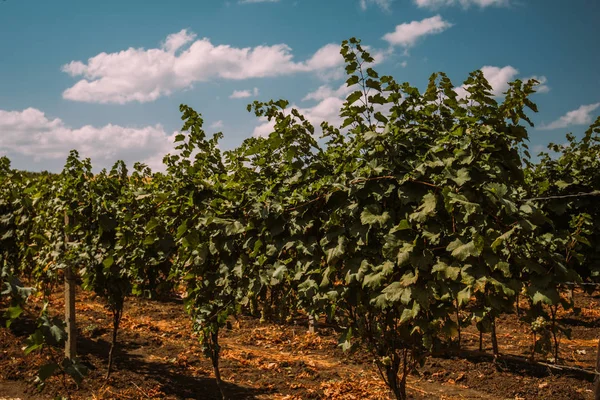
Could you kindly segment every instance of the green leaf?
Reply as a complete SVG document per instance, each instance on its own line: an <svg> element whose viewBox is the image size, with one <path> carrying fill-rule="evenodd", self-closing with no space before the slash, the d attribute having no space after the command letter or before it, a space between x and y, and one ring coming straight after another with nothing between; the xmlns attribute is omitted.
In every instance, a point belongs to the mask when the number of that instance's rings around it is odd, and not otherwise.
<svg viewBox="0 0 600 400"><path fill-rule="evenodd" d="M55 372L59 367L59 365L55 363L49 363L51 364L46 364L41 366L38 371L37 375L40 381L42 382L46 381L49 377L53 376Z"/></svg>
<svg viewBox="0 0 600 400"><path fill-rule="evenodd" d="M542 303L548 305L554 305L559 303L560 299L558 292L554 289L538 289L534 287L529 287L528 291L532 299L533 304L537 304Z"/></svg>
<svg viewBox="0 0 600 400"><path fill-rule="evenodd" d="M474 235L475 239L465 244L459 239L457 239L449 244L445 250L451 251L452 256L461 261L465 261L469 256L477 257L480 255L483 249L483 239L480 237Z"/></svg>
<svg viewBox="0 0 600 400"><path fill-rule="evenodd" d="M400 324L402 324L410 320L413 318L413 314L412 309L409 309L407 308L403 310L402 315L401 313Z"/></svg>
<svg viewBox="0 0 600 400"><path fill-rule="evenodd" d="M457 175L451 179L453 180L453 181L460 186L464 185L467 182L471 180L468 170L465 168L461 168L461 169L457 171Z"/></svg>
<svg viewBox="0 0 600 400"><path fill-rule="evenodd" d="M179 239L186 233L188 229L188 224L187 226L188 221L184 221L178 228L177 231L176 238Z"/></svg>
<svg viewBox="0 0 600 400"><path fill-rule="evenodd" d="M341 258L344 254L346 242L345 236L339 236L338 238L337 245L331 247L326 250L326 260L328 264L330 264L336 261Z"/></svg>
<svg viewBox="0 0 600 400"><path fill-rule="evenodd" d="M242 233L245 231L245 226L243 225L238 221L234 221L233 223L230 223L226 225L226 234L229 236L237 234Z"/></svg>
<svg viewBox="0 0 600 400"><path fill-rule="evenodd" d="M43 346L44 342L43 332L39 329L37 329L34 333L30 335L26 341L27 346L24 351L24 354L27 355L33 351L39 349Z"/></svg>
<svg viewBox="0 0 600 400"><path fill-rule="evenodd" d="M63 327L53 324L50 328L50 334L56 342L57 343L62 343L67 338L67 334Z"/></svg>
<svg viewBox="0 0 600 400"><path fill-rule="evenodd" d="M402 304L407 305L412 299L412 295L411 297L412 292L410 287L405 287L399 282L393 282L381 291L386 295L387 299L391 302L396 302L400 301Z"/></svg>
<svg viewBox="0 0 600 400"><path fill-rule="evenodd" d="M281 281L287 271L287 268L285 264L280 264L273 273L273 278L277 280L277 281Z"/></svg>
<svg viewBox="0 0 600 400"><path fill-rule="evenodd" d="M459 307L463 307L467 305L469 303L471 296L471 287L467 287L457 293L457 299L459 306Z"/></svg>
<svg viewBox="0 0 600 400"><path fill-rule="evenodd" d="M190 247L194 249L200 244L200 238L198 232L194 231L190 231L182 240L182 246L185 247ZM149 243L152 245L153 241Z"/></svg>
<svg viewBox="0 0 600 400"><path fill-rule="evenodd" d="M108 255L103 261L103 266L106 268L110 268L114 263L114 259L112 255Z"/></svg>
<svg viewBox="0 0 600 400"><path fill-rule="evenodd" d="M429 216L435 215L436 205L436 196L432 193L427 193L423 198L423 202L419 207L416 212L410 215L410 219L418 222L422 222L426 221Z"/></svg>
<svg viewBox="0 0 600 400"><path fill-rule="evenodd" d="M380 273L372 273L364 276L362 286L364 288L376 289L381 286L381 285L383 281L383 275Z"/></svg>
<svg viewBox="0 0 600 400"><path fill-rule="evenodd" d="M503 261L499 262L495 265L495 269L501 271L504 277L511 277L510 264L506 262L501 262Z"/></svg>
<svg viewBox="0 0 600 400"><path fill-rule="evenodd" d="M397 260L398 266L401 266L407 263L414 248L414 245L410 243L404 243L402 247L399 251L397 256Z"/></svg>
<svg viewBox="0 0 600 400"><path fill-rule="evenodd" d="M364 135L364 140L367 142L371 141L379 137L381 135L377 132L373 131L366 131Z"/></svg>
<svg viewBox="0 0 600 400"><path fill-rule="evenodd" d="M498 246L499 246L511 236L515 231L516 227L513 227L513 228L509 230L503 234L497 237L491 245L492 250L496 250Z"/></svg>
<svg viewBox="0 0 600 400"><path fill-rule="evenodd" d="M390 233L394 233L398 231L406 230L411 229L411 226L409 222L405 219L403 219L395 226L390 230Z"/></svg>
<svg viewBox="0 0 600 400"><path fill-rule="evenodd" d="M86 366L80 363L77 359L71 360L65 358L63 361L63 367L66 373L79 385L80 385L86 375L88 371Z"/></svg>
<svg viewBox="0 0 600 400"><path fill-rule="evenodd" d="M159 225L159 223L158 219L153 217L153 218L149 219L151 220L146 224L146 228L145 226L146 231L151 231Z"/></svg>
<svg viewBox="0 0 600 400"><path fill-rule="evenodd" d="M362 211L361 216L361 223L364 225L377 225L382 226L388 221L390 216L388 212L380 213L380 208L376 205L370 204Z"/></svg>
<svg viewBox="0 0 600 400"><path fill-rule="evenodd" d="M363 93L360 91L356 91L352 93L346 98L346 101L348 105L352 105L354 103L363 96Z"/></svg>
<svg viewBox="0 0 600 400"><path fill-rule="evenodd" d="M23 312L23 310L21 306L19 304L8 307L5 314L8 319L6 322L6 327L8 328L13 320L17 319Z"/></svg>
<svg viewBox="0 0 600 400"><path fill-rule="evenodd" d="M460 267L454 267L447 264L441 261L440 261L434 265L432 269L433 273L439 272L443 273L443 276L447 279L454 281L458 280L461 269Z"/></svg>
<svg viewBox="0 0 600 400"><path fill-rule="evenodd" d="M380 112L376 112L374 115L375 119L380 122L384 124L387 124L389 121L390 120L386 117ZM383 102L382 103L383 105Z"/></svg>
<svg viewBox="0 0 600 400"><path fill-rule="evenodd" d="M346 82L347 86L349 87L359 83L359 78L357 75L353 75L349 77Z"/></svg>
<svg viewBox="0 0 600 400"><path fill-rule="evenodd" d="M416 283L418 279L418 275L411 271L407 271L402 277L400 281L401 285L405 287L412 285Z"/></svg>

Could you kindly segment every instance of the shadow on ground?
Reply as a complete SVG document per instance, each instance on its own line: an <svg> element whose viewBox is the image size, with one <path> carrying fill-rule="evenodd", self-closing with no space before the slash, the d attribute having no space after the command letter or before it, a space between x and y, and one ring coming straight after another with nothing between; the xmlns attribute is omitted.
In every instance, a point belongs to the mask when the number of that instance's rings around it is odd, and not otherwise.
<svg viewBox="0 0 600 400"><path fill-rule="evenodd" d="M140 390L140 396L143 396L142 390L159 384L164 395L169 398L219 400L223 399L213 376L209 375L193 376L188 369L171 363L150 361L145 356L144 351L140 344L127 341L119 344L115 357L115 367L112 374L110 384L117 389L126 389L136 388ZM79 338L78 344L82 361L94 371L95 376L90 379L102 379L106 371L110 343L102 339L94 340L86 338ZM273 393L273 390L252 388L225 382L224 387L228 399L257 399L259 395Z"/></svg>

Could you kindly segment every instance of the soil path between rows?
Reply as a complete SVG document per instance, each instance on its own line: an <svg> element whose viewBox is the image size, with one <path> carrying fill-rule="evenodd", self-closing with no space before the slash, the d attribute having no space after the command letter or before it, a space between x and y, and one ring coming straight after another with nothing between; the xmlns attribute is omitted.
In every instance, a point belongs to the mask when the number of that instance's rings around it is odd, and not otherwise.
<svg viewBox="0 0 600 400"><path fill-rule="evenodd" d="M23 355L22 347L33 326L23 321L14 330L0 329L0 397L26 400L37 399L50 399L68 390L73 400L86 399L220 399L210 363L205 357L180 300L157 301L135 298L128 299L120 333L115 370L109 382L104 380L111 330L109 313L99 299L87 293L78 293L79 355L90 368L90 372L79 391L71 384L65 389L58 378L52 378L43 392L39 393L31 385L37 369L45 360L40 354ZM221 369L227 392L232 399L267 399L290 400L319 399L387 399L391 398L368 354L360 351L351 355L343 353L337 345L337 332L324 327L316 334L308 334L304 319L298 318L295 324L260 323L257 318L241 317L221 332L222 356ZM429 358L417 375L408 378L408 392L414 399L555 400L593 400L592 383L574 377L503 366L499 363L466 360L458 358ZM592 369L600 324L599 298L582 295L577 296L579 312L562 316L574 331L572 341L562 337L561 362ZM517 316L507 315L498 322L501 352L517 355L529 354L530 337ZM463 347L473 349L478 346L478 334L470 327L463 334ZM55 312L60 312L63 298L57 292L51 303ZM484 344L489 352L489 337L484 337Z"/></svg>

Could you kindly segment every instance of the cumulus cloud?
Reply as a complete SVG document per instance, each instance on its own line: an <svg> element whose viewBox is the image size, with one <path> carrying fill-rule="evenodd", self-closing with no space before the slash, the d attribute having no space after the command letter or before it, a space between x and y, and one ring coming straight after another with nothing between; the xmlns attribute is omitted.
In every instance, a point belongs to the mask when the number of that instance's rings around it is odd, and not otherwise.
<svg viewBox="0 0 600 400"><path fill-rule="evenodd" d="M587 125L591 124L593 118L591 113L600 107L600 102L595 104L583 105L578 108L578 109L567 112L567 113L549 124L541 126L539 129L547 130L551 130L555 129L564 128L575 125Z"/></svg>
<svg viewBox="0 0 600 400"><path fill-rule="evenodd" d="M344 97L344 98L354 90L352 87L348 87L346 83L343 83L338 89L334 89L327 85L322 85L316 90L307 94L302 100L305 101L312 100L319 101L324 100L331 97Z"/></svg>
<svg viewBox="0 0 600 400"><path fill-rule="evenodd" d="M509 65L504 67L487 66L483 66L481 70L486 78L493 89L493 95L498 97L508 90L509 86L508 82L513 80L518 73L517 69Z"/></svg>
<svg viewBox="0 0 600 400"><path fill-rule="evenodd" d="M246 98L254 96L258 96L259 92L258 88L255 87L252 91L248 90L234 90L234 92L228 97L234 99Z"/></svg>
<svg viewBox="0 0 600 400"><path fill-rule="evenodd" d="M79 61L73 61L63 66L62 70L70 75L81 79L63 92L63 98L75 101L94 103L113 103L122 104L135 101L143 103L153 101L162 96L169 95L175 91L190 88L195 83L216 79L241 80L252 78L261 78L312 72L323 75L336 70L343 64L338 45L328 44L319 49L308 60L299 62L294 61L291 48L284 44L239 48L226 45L214 45L208 38L196 39L196 35L184 29L177 33L169 35L159 48L146 49L140 48L131 48L114 53L101 53L88 59L86 63Z"/></svg>
<svg viewBox="0 0 600 400"><path fill-rule="evenodd" d="M340 45L331 43L326 45L321 48L304 64L304 68L310 71L319 71L328 70L339 66L343 63L343 59L341 59L340 50Z"/></svg>
<svg viewBox="0 0 600 400"><path fill-rule="evenodd" d="M441 15L437 15L432 17L424 19L420 21L413 21L409 23L404 23L396 26L395 31L384 35L383 39L393 46L400 46L406 48L414 46L420 38L430 35L438 34L453 26L454 25L442 19Z"/></svg>
<svg viewBox="0 0 600 400"><path fill-rule="evenodd" d="M460 6L466 9L472 6L476 6L482 8L493 6L505 6L509 5L509 0L412 0L419 8L425 8L435 10L443 7L452 6Z"/></svg>
<svg viewBox="0 0 600 400"><path fill-rule="evenodd" d="M182 47L191 42L196 38L196 34L189 32L185 30L180 31L180 32L168 35L165 41L162 45L162 48L169 53L173 53Z"/></svg>
<svg viewBox="0 0 600 400"><path fill-rule="evenodd" d="M389 11L391 6L392 0L360 0L359 4L362 10L367 10L368 6L372 4L377 6L386 11Z"/></svg>
<svg viewBox="0 0 600 400"><path fill-rule="evenodd" d="M503 94L509 87L508 82L513 80L518 73L518 70L511 66L500 67L492 66L482 66L481 70L492 88L492 94L496 97L501 97ZM465 84L455 88L455 90L459 98L465 98L468 94Z"/></svg>
<svg viewBox="0 0 600 400"><path fill-rule="evenodd" d="M509 89L509 82L518 78L519 71L515 68L509 65L509 66L500 67L494 66L484 66L480 68L492 88L492 93L494 97L502 97L505 92ZM521 79L524 83L531 79L536 79L539 83L535 88L537 93L547 93L551 90L547 84L547 78L544 76L537 76L535 75L530 77ZM465 98L468 94L465 85L461 85L460 87L455 88L459 98Z"/></svg>
<svg viewBox="0 0 600 400"><path fill-rule="evenodd" d="M162 169L162 157L173 149L174 134L168 135L160 125L140 127L126 127L110 124L100 127L86 125L79 128L71 128L58 118L50 118L41 111L33 107L20 111L10 111L0 110L0 154L24 158L36 163L55 160L66 160L70 149L77 149L83 157L90 157L95 168L108 168L120 159L124 160L130 165L137 161L144 162L154 169Z"/></svg>

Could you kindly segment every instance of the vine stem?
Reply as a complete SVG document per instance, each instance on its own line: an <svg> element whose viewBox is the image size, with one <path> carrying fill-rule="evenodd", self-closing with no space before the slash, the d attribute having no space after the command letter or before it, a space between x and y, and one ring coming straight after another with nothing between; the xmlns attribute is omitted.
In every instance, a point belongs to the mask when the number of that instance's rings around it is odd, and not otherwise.
<svg viewBox="0 0 600 400"><path fill-rule="evenodd" d="M321 195L315 198L308 201L292 207L285 209L285 211L294 211L318 201L333 193L341 190L342 189L337 189L330 192ZM358 178L350 181L350 185L372 181L387 179L391 179L398 180L397 176L387 175L385 176L374 177L368 178ZM440 190L439 186L431 183L412 179L408 179L408 182L416 183L435 188Z"/></svg>
<svg viewBox="0 0 600 400"><path fill-rule="evenodd" d="M596 190L588 193L582 192L574 194L552 196L523 199L520 201L540 201L544 200L561 199L574 198L592 196L600 196L600 190Z"/></svg>

